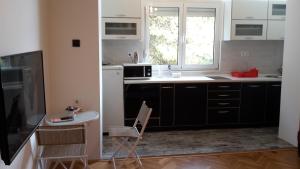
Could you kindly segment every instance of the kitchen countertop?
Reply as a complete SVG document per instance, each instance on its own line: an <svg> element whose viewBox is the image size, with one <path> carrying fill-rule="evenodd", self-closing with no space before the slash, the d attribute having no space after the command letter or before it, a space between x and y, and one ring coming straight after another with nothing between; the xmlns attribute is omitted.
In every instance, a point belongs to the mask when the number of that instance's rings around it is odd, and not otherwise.
<svg viewBox="0 0 300 169"><path fill-rule="evenodd" d="M213 74L215 75L211 75L191 76L182 76L178 78L166 77L153 77L149 79L129 80L124 80L124 84L135 84L154 83L194 83L221 82L261 82L268 81L281 82L281 78L269 77L264 77L267 75L262 74L258 77L252 78L241 78L233 77L229 74ZM230 78L228 79L213 79L205 76L219 76L227 78Z"/></svg>

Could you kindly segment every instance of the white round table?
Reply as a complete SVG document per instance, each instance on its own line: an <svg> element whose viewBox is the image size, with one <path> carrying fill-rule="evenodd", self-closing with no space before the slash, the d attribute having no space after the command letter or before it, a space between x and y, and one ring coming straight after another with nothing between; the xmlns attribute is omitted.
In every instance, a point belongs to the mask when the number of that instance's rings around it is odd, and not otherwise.
<svg viewBox="0 0 300 169"><path fill-rule="evenodd" d="M59 114L52 114L46 116L45 121L47 125L52 126L70 125L74 125L83 124L96 120L99 118L99 112L93 111L88 111L84 112L81 112L74 115L74 120L70 121L60 122L51 122L51 118L59 118ZM57 115L57 117L55 116Z"/></svg>

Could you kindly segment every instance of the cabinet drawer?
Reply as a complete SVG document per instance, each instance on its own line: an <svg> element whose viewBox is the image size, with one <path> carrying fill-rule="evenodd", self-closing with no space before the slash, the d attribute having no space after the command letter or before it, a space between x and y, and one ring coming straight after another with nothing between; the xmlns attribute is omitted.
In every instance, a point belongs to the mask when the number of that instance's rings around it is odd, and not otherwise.
<svg viewBox="0 0 300 169"><path fill-rule="evenodd" d="M211 108L216 108L231 107L240 107L240 100L209 100L208 103L208 107Z"/></svg>
<svg viewBox="0 0 300 169"><path fill-rule="evenodd" d="M241 84L239 83L209 83L208 86L208 90L240 90L241 86Z"/></svg>
<svg viewBox="0 0 300 169"><path fill-rule="evenodd" d="M237 123L238 121L239 108L222 108L218 109L208 109L208 124L216 124L233 123Z"/></svg>
<svg viewBox="0 0 300 169"><path fill-rule="evenodd" d="M208 94L208 99L240 99L240 91L209 91Z"/></svg>
<svg viewBox="0 0 300 169"><path fill-rule="evenodd" d="M266 85L266 83L244 83L242 86L243 90L248 89L255 91L258 90L265 89Z"/></svg>

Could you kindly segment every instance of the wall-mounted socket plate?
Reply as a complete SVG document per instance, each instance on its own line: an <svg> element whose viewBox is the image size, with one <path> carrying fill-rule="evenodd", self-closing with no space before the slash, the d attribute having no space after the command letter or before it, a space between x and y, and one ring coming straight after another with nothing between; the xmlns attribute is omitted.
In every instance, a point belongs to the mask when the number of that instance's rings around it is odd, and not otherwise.
<svg viewBox="0 0 300 169"><path fill-rule="evenodd" d="M250 52L248 51L241 51L240 53L241 57L249 57L250 56Z"/></svg>
<svg viewBox="0 0 300 169"><path fill-rule="evenodd" d="M72 42L72 47L80 47L80 40L78 39L73 39Z"/></svg>

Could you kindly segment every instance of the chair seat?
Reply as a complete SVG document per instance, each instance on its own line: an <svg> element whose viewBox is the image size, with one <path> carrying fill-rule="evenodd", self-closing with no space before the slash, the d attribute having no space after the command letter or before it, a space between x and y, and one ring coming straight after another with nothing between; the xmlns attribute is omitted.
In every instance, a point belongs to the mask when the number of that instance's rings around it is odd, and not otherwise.
<svg viewBox="0 0 300 169"><path fill-rule="evenodd" d="M39 158L55 159L68 158L68 159L75 158L80 158L85 155L84 149L85 145L83 144L73 144L69 145L51 145L43 146L43 150Z"/></svg>
<svg viewBox="0 0 300 169"><path fill-rule="evenodd" d="M136 127L120 126L118 127L113 127L109 128L109 136L114 137L131 137L138 138L140 135Z"/></svg>

